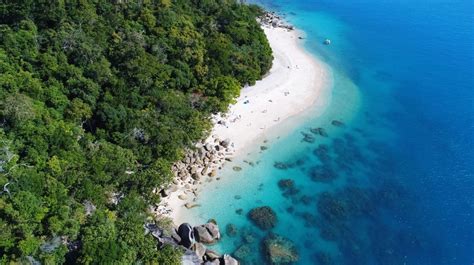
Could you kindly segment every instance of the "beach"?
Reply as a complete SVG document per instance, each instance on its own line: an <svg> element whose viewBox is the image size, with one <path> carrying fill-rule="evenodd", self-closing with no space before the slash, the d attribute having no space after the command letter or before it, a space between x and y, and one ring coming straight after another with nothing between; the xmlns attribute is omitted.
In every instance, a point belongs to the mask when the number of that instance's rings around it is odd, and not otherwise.
<svg viewBox="0 0 474 265"><path fill-rule="evenodd" d="M274 58L271 70L262 80L257 81L255 85L244 87L235 104L230 106L227 113L213 117L214 126L206 142L212 142L216 139L229 139L234 157L240 155L246 150L252 148L257 139L261 139L272 132L280 124L310 108L324 107L326 105L325 98L329 94L325 90L329 89L330 76L327 67L304 49L304 33L297 30L290 30L280 27L264 26L263 28L272 49ZM168 196L162 199L160 214L172 218L176 225L187 221L186 214L187 210L184 206L186 202L191 203L191 198L198 196L199 187L194 186L194 192L189 192L189 186L185 187L183 183L175 182L175 186ZM284 130L289 128L278 128L278 130Z"/></svg>

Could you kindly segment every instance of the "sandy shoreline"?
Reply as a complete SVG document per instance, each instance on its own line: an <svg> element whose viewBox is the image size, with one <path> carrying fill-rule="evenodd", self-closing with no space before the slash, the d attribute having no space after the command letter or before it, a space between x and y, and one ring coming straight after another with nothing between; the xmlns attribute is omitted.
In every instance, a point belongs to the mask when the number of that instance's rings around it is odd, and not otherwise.
<svg viewBox="0 0 474 265"><path fill-rule="evenodd" d="M304 33L295 30L289 31L284 28L265 26L264 30L273 51L274 60L270 72L253 86L243 88L236 104L230 106L228 113L223 116L213 117L214 127L208 140L210 143L214 138L225 139L231 139L234 155L238 155L256 140L265 136L277 125L313 106L317 100L321 98L324 88L328 86L330 77L326 66L305 50L303 46L303 41L298 37L303 37ZM159 212L164 215L172 218L175 223L179 224L186 221L186 215L187 209L183 206L187 201L178 198L179 195L189 197L197 196L194 194L190 194L181 184L167 197L163 198Z"/></svg>

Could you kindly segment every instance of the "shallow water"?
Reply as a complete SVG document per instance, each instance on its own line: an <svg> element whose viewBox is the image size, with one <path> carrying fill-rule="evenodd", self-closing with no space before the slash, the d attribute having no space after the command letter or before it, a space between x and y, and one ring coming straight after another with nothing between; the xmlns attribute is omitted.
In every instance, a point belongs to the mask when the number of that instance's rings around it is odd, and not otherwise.
<svg viewBox="0 0 474 265"><path fill-rule="evenodd" d="M286 123L294 129L284 134L277 129L259 142L253 150L226 166L221 180L210 182L198 202L203 206L190 210L196 221L215 218L224 232L227 224L234 224L238 232L237 236L224 235L223 240L212 248L229 253L244 254L243 264L261 264L266 260L261 253L260 242L269 234L255 226L246 216L253 207L268 205L277 213L277 226L271 231L294 241L300 257L299 264L473 264L474 260L474 162L473 137L474 133L473 22L474 7L470 1L353 1L306 0L290 1L259 1L269 9L285 13L289 21L307 33L306 48L332 68L334 79L330 106L321 114L315 110L308 111L296 122ZM292 179L296 185L284 190L277 185L280 179ZM327 137L315 134L310 128L324 128ZM321 45L325 38L332 39L332 46ZM278 169L273 165L280 161L287 169ZM242 166L242 171L233 171L232 166ZM343 121L343 125L333 124L333 120ZM269 148L260 152L260 145Z"/></svg>

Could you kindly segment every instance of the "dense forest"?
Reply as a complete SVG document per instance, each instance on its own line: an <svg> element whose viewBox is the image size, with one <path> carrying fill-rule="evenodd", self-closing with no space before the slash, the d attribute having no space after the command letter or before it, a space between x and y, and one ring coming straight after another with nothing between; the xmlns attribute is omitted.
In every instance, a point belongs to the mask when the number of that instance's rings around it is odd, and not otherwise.
<svg viewBox="0 0 474 265"><path fill-rule="evenodd" d="M241 85L252 84L270 69L272 59L271 50L263 32L254 18L262 12L257 6L242 4L234 0L140 0L136 1L74 0L69 1L1 0L0 8L0 264L16 263L49 264L73 263L98 264L177 264L181 253L170 247L159 249L151 236L144 233L144 223L152 218L147 211L147 206L160 200L153 190L167 183L172 179L171 164L182 158L184 149L204 136L210 127L209 115L225 110L239 93Z"/></svg>

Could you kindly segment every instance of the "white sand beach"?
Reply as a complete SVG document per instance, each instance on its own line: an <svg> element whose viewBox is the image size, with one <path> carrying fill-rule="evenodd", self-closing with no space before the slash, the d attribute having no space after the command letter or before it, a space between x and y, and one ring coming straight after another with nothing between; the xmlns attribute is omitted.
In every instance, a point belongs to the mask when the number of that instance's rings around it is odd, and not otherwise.
<svg viewBox="0 0 474 265"><path fill-rule="evenodd" d="M215 125L210 135L222 139L231 139L236 156L256 140L264 137L273 128L289 118L302 112L317 104L324 105L320 98L324 90L328 85L330 76L325 65L303 49L303 40L298 37L304 37L304 33L296 30L289 31L285 28L263 27L273 52L274 60L270 72L253 86L243 88L235 105L230 106L229 111L225 115L213 118ZM185 189L182 185L178 185L178 191L171 193L168 197L164 198L162 203L167 216L171 217L177 225L186 220L186 209L184 205L186 201L178 198L179 195L189 197L196 196Z"/></svg>
<svg viewBox="0 0 474 265"><path fill-rule="evenodd" d="M256 139L263 136L273 127L279 124L288 118L297 114L309 108L315 103L327 82L328 76L325 66L304 50L302 40L297 37L303 37L303 33L299 31L292 31L282 28L265 27L264 30L273 51L274 61L270 72L253 86L243 88L236 104L231 106L224 120L225 124L216 124L211 133L221 139L229 138L233 143L237 154Z"/></svg>

